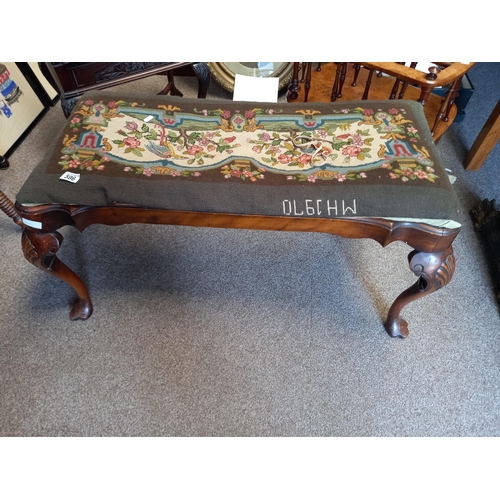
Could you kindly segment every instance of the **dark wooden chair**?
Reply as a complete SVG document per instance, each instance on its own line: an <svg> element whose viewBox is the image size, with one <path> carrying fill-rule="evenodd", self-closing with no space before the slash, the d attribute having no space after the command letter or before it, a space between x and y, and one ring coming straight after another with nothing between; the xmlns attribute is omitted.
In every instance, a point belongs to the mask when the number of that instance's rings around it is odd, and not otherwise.
<svg viewBox="0 0 500 500"><path fill-rule="evenodd" d="M66 118L70 115L78 97L89 91L105 89L118 85L155 75L165 75L167 79L167 85L159 91L158 95L169 95L182 96L182 92L175 86L174 76L195 76L198 80L198 98L206 98L211 77L206 63L198 62L67 62L50 62L39 64L43 73L61 94L61 105Z"/></svg>

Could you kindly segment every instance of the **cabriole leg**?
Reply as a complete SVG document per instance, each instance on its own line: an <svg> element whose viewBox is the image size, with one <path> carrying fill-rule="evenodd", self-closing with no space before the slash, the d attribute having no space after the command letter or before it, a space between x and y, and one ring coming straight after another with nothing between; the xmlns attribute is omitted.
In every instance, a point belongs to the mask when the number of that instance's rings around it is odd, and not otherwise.
<svg viewBox="0 0 500 500"><path fill-rule="evenodd" d="M25 229L22 236L22 247L25 258L32 264L67 283L74 289L78 296L78 300L74 303L70 313L71 320L80 319L87 319L91 316L93 309L91 301L86 287L82 281L72 270L59 260L56 254L62 244L63 238L61 234L57 232L49 233L38 233Z"/></svg>
<svg viewBox="0 0 500 500"><path fill-rule="evenodd" d="M398 337L405 338L409 335L408 325L406 321L400 317L401 310L409 303L427 295L447 285L453 276L455 268L455 259L451 245L447 250L441 253L427 253L414 250L408 256L410 268L420 279L412 286L399 295L390 308L385 325L386 330L391 337Z"/></svg>

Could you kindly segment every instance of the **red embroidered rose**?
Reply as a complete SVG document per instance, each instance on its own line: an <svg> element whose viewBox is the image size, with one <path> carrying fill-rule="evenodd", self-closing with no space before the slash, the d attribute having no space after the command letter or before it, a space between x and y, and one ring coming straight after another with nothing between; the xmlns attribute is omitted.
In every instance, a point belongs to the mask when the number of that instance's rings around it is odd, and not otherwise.
<svg viewBox="0 0 500 500"><path fill-rule="evenodd" d="M200 152L203 151L203 148L197 145L192 145L194 146L190 146L187 150L188 154L193 155L195 155Z"/></svg>
<svg viewBox="0 0 500 500"><path fill-rule="evenodd" d="M132 137L128 137L123 140L123 141L127 146L133 149L139 147L141 143L140 141Z"/></svg>
<svg viewBox="0 0 500 500"><path fill-rule="evenodd" d="M343 148L342 153L343 155L351 157L357 157L361 152L362 151L360 147L354 145L350 145Z"/></svg>

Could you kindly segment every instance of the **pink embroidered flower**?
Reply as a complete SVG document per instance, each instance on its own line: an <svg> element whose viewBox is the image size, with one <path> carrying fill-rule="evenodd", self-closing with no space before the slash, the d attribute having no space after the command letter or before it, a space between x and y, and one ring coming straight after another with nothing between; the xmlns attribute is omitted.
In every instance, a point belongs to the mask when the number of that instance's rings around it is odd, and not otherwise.
<svg viewBox="0 0 500 500"><path fill-rule="evenodd" d="M127 122L126 126L123 128L125 128L129 130L134 131L138 129L138 125L134 122Z"/></svg>
<svg viewBox="0 0 500 500"><path fill-rule="evenodd" d="M112 101L108 103L108 108L113 109L118 107L118 104L114 101Z"/></svg>
<svg viewBox="0 0 500 500"><path fill-rule="evenodd" d="M293 180L293 176L289 175L288 177L287 175L287 180Z"/></svg>
<svg viewBox="0 0 500 500"><path fill-rule="evenodd" d="M389 168L390 164L386 163L385 163L381 165L381 167L386 169Z"/></svg>
<svg viewBox="0 0 500 500"><path fill-rule="evenodd" d="M363 113L366 116L370 116L374 114L374 113L373 109L365 109L364 108Z"/></svg>
<svg viewBox="0 0 500 500"><path fill-rule="evenodd" d="M245 170L242 172L242 176L243 175L248 178L248 177L252 177L252 175L251 171Z"/></svg>
<svg viewBox="0 0 500 500"><path fill-rule="evenodd" d="M272 114L271 115L275 113L276 112L272 109L269 109L268 112L268 114Z"/></svg>
<svg viewBox="0 0 500 500"><path fill-rule="evenodd" d="M254 118L255 116L255 112L252 110L249 110L245 111L245 118L250 119Z"/></svg>
<svg viewBox="0 0 500 500"><path fill-rule="evenodd" d="M110 160L110 158L106 156L103 156L103 161L109 162Z"/></svg>
<svg viewBox="0 0 500 500"><path fill-rule="evenodd" d="M145 175L149 177L151 176L153 172L152 171L151 169L143 169L143 175Z"/></svg>
<svg viewBox="0 0 500 500"><path fill-rule="evenodd" d="M282 154L277 157L278 161L282 164L287 164L291 161L291 157L287 155L283 154Z"/></svg>
<svg viewBox="0 0 500 500"><path fill-rule="evenodd" d="M426 170L429 172L435 172L435 171L432 167L428 166L427 165Z"/></svg>
<svg viewBox="0 0 500 500"><path fill-rule="evenodd" d="M170 173L170 175L174 177L179 176L182 174L176 170L171 170Z"/></svg>
<svg viewBox="0 0 500 500"><path fill-rule="evenodd" d="M213 151L217 148L212 144L211 144L207 146L207 150L209 151Z"/></svg>
<svg viewBox="0 0 500 500"><path fill-rule="evenodd" d="M96 168L99 170L104 170L105 166L101 164L102 165L100 165Z"/></svg>
<svg viewBox="0 0 500 500"><path fill-rule="evenodd" d="M132 137L126 137L123 142L129 147L133 149L134 149L140 146L141 142L138 140Z"/></svg>
<svg viewBox="0 0 500 500"><path fill-rule="evenodd" d="M82 166L83 167L87 169L92 169L92 160L88 159L83 161Z"/></svg>
<svg viewBox="0 0 500 500"><path fill-rule="evenodd" d="M299 163L306 164L310 163L312 156L307 154L303 154L297 158L297 160Z"/></svg>
<svg viewBox="0 0 500 500"><path fill-rule="evenodd" d="M261 148L257 146L253 146L252 149L254 151L258 153L261 153L262 149Z"/></svg>
<svg viewBox="0 0 500 500"><path fill-rule="evenodd" d="M359 175L361 176L359 177L366 178L367 178L367 174L365 172L361 172Z"/></svg>
<svg viewBox="0 0 500 500"><path fill-rule="evenodd" d="M227 120L228 119L231 117L231 112L227 110L225 110L221 113L221 117Z"/></svg>
<svg viewBox="0 0 500 500"><path fill-rule="evenodd" d="M265 142L269 141L270 139L271 141L271 136L266 132L260 135L260 139Z"/></svg>
<svg viewBox="0 0 500 500"><path fill-rule="evenodd" d="M229 144L229 143L233 142L236 138L235 136L230 136L232 137L227 137L223 139L224 142Z"/></svg>
<svg viewBox="0 0 500 500"><path fill-rule="evenodd" d="M408 127L407 128L408 132L412 133L413 134L417 133L419 131L412 126Z"/></svg>
<svg viewBox="0 0 500 500"><path fill-rule="evenodd" d="M132 167L125 167L124 170L126 172L133 170L130 168Z"/></svg>
<svg viewBox="0 0 500 500"><path fill-rule="evenodd" d="M315 178L314 174L312 174L308 176L307 179L310 182L314 182L312 183L316 182L316 178Z"/></svg>
<svg viewBox="0 0 500 500"><path fill-rule="evenodd" d="M388 113L393 114L391 115L395 115L399 114L399 110L394 108L392 108L388 110Z"/></svg>
<svg viewBox="0 0 500 500"><path fill-rule="evenodd" d="M428 177L428 173L422 170L418 170L416 173L417 177L420 179L427 179Z"/></svg>
<svg viewBox="0 0 500 500"><path fill-rule="evenodd" d="M196 177L200 176L202 174L199 172L194 172L193 176L194 175Z"/></svg>
<svg viewBox="0 0 500 500"><path fill-rule="evenodd" d="M233 152L233 150L227 150L228 155L229 154L232 154Z"/></svg>
<svg viewBox="0 0 500 500"><path fill-rule="evenodd" d="M76 117L72 119L71 122L72 123L78 123L82 120L80 118Z"/></svg>
<svg viewBox="0 0 500 500"><path fill-rule="evenodd" d="M200 152L203 151L203 148L197 145L192 145L187 149L187 153L191 155L195 155Z"/></svg>
<svg viewBox="0 0 500 500"><path fill-rule="evenodd" d="M401 180L404 182L406 182L410 180L406 177L402 177Z"/></svg>
<svg viewBox="0 0 500 500"><path fill-rule="evenodd" d="M71 159L68 164L68 168L78 168L80 166L81 162L79 160L75 159Z"/></svg>
<svg viewBox="0 0 500 500"><path fill-rule="evenodd" d="M202 112L203 115L206 116L208 115L208 111L205 109L203 109Z"/></svg>
<svg viewBox="0 0 500 500"><path fill-rule="evenodd" d="M205 136L207 139L211 139L216 135L215 132L207 132L205 135Z"/></svg>
<svg viewBox="0 0 500 500"><path fill-rule="evenodd" d="M341 112L345 114L346 114L350 111L347 109L342 109Z"/></svg>
<svg viewBox="0 0 500 500"><path fill-rule="evenodd" d="M361 153L361 149L359 146L351 145L350 145L343 148L342 153L343 155L351 157L356 157Z"/></svg>
<svg viewBox="0 0 500 500"><path fill-rule="evenodd" d="M236 177L241 177L241 172L238 170L231 170L231 176Z"/></svg>
<svg viewBox="0 0 500 500"><path fill-rule="evenodd" d="M336 177L337 181L339 182L343 182L348 179L347 178L345 174L338 174Z"/></svg>
<svg viewBox="0 0 500 500"><path fill-rule="evenodd" d="M396 179L397 178L396 174L395 174L392 172L390 172L389 175L392 179Z"/></svg>
<svg viewBox="0 0 500 500"><path fill-rule="evenodd" d="M86 100L84 103L85 105L90 106L94 104L94 101L92 100Z"/></svg>

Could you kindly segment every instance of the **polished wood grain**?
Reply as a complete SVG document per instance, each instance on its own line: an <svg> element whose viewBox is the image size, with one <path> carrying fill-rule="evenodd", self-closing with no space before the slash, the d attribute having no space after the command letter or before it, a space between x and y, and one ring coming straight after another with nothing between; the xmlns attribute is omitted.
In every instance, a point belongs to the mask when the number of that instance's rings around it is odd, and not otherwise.
<svg viewBox="0 0 500 500"><path fill-rule="evenodd" d="M310 85L305 96L305 85L300 85L298 79L294 83L293 92L288 93L288 102L304 102L307 96L307 102L337 102L368 99L373 100L386 100L392 98L402 98L422 102L425 116L436 143L453 122L457 114L457 109L453 102L457 94L448 94L444 97L431 93L435 87L455 82L472 67L474 63L467 64L455 63L438 63L451 65L436 74L436 80L429 80L425 78L426 74L414 68L405 66L400 63L323 63L321 72L312 71ZM373 75L379 75L382 70L389 76L378 78ZM457 90L455 86L451 91Z"/></svg>
<svg viewBox="0 0 500 500"><path fill-rule="evenodd" d="M476 171L480 169L497 143L500 138L500 100L499 100L466 156L464 163L466 170Z"/></svg>
<svg viewBox="0 0 500 500"><path fill-rule="evenodd" d="M384 247L395 241L403 241L414 249L410 256L410 267L420 280L400 295L391 306L385 325L386 331L393 337L405 337L409 334L407 324L400 314L405 305L445 286L453 275L454 263L452 244L460 229L444 229L420 223L392 221L385 219L369 218L332 219L280 216L246 215L219 213L206 213L152 209L127 205L118 205L98 207L88 207L65 205L48 205L29 207L15 204L16 214L33 224L39 223L41 230L25 225L23 233L23 253L29 262L72 286L78 297L70 312L70 319L87 319L92 315L93 308L88 291L80 278L55 256L63 240L57 230L69 224L82 231L93 224L118 225L134 223L161 224L240 229L283 231L321 232L348 238L367 238L375 240Z"/></svg>

